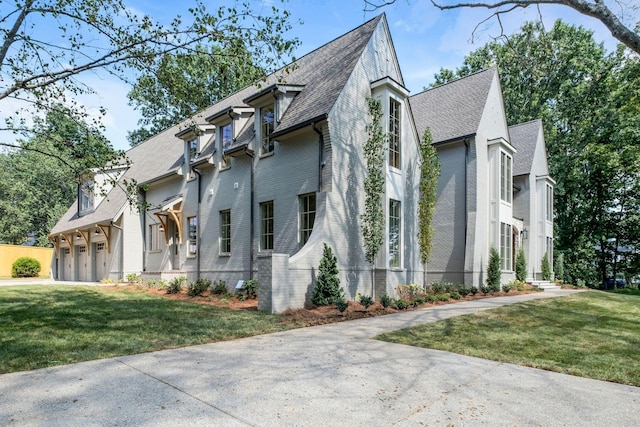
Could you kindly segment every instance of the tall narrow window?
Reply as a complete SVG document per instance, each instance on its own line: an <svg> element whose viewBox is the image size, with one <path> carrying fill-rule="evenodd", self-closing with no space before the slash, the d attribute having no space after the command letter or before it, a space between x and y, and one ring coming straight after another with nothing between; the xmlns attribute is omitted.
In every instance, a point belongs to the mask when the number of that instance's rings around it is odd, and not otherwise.
<svg viewBox="0 0 640 427"><path fill-rule="evenodd" d="M221 168L225 168L230 166L230 157L226 153L231 146L233 138L232 135L232 123L228 123L230 124L225 125L220 128L220 136L221 158Z"/></svg>
<svg viewBox="0 0 640 427"><path fill-rule="evenodd" d="M264 107L260 108L261 128L261 146L262 154L270 153L274 151L274 147L273 140L271 140L270 135L274 130L275 124L275 110L273 105Z"/></svg>
<svg viewBox="0 0 640 427"><path fill-rule="evenodd" d="M316 194L314 193L304 195L300 196L300 242L304 245L308 240L313 230L315 220L316 208Z"/></svg>
<svg viewBox="0 0 640 427"><path fill-rule="evenodd" d="M389 267L393 267L397 268L400 267L400 226L401 228L400 202L395 200L389 200L389 216L388 251Z"/></svg>
<svg viewBox="0 0 640 427"><path fill-rule="evenodd" d="M500 226L500 254L502 266L502 270L510 271L512 268L512 235L511 224L501 223Z"/></svg>
<svg viewBox="0 0 640 427"><path fill-rule="evenodd" d="M401 125L401 112L400 103L394 99L390 97L389 112L389 165L399 169L401 166L401 133L400 129Z"/></svg>
<svg viewBox="0 0 640 427"><path fill-rule="evenodd" d="M261 210L261 229L260 250L273 250L274 244L274 206L273 201L269 201L261 204L260 206Z"/></svg>
<svg viewBox="0 0 640 427"><path fill-rule="evenodd" d="M188 246L188 251L189 255L195 255L197 251L197 242L198 234L197 217L193 216L194 217L188 217L188 231L189 235Z"/></svg>
<svg viewBox="0 0 640 427"><path fill-rule="evenodd" d="M501 200L506 202L511 203L512 199L512 159L509 155L504 152L501 152L500 166L501 176L500 182L501 184Z"/></svg>
<svg viewBox="0 0 640 427"><path fill-rule="evenodd" d="M148 247L148 251L156 251L160 250L160 235L159 228L160 230L159 224L150 224L149 226Z"/></svg>
<svg viewBox="0 0 640 427"><path fill-rule="evenodd" d="M546 220L548 221L552 221L553 217L553 189L554 188L547 184L546 189Z"/></svg>
<svg viewBox="0 0 640 427"><path fill-rule="evenodd" d="M93 181L89 180L83 182L80 188L80 211L83 212L95 209L94 208L94 196L93 185L94 187Z"/></svg>
<svg viewBox="0 0 640 427"><path fill-rule="evenodd" d="M196 137L188 142L189 158L190 163L191 161L195 160L198 153L198 141Z"/></svg>
<svg viewBox="0 0 640 427"><path fill-rule="evenodd" d="M220 211L220 253L225 254L230 254L231 250L231 221L230 210Z"/></svg>

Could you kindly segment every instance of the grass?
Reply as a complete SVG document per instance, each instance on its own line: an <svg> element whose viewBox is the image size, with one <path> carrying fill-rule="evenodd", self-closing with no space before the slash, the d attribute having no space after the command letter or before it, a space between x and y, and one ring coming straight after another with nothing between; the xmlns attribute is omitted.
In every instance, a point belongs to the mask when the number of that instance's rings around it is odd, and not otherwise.
<svg viewBox="0 0 640 427"><path fill-rule="evenodd" d="M379 340L447 351L477 357L636 386L640 386L640 290L624 290L610 292L591 291L560 298L537 300L445 320L378 336Z"/></svg>
<svg viewBox="0 0 640 427"><path fill-rule="evenodd" d="M121 291L116 292L94 287L80 287L35 285L0 287L0 373L28 370L103 358L227 340L290 329L297 326L280 321L282 317L254 311L232 310L193 303L173 301L165 298L137 292Z"/></svg>

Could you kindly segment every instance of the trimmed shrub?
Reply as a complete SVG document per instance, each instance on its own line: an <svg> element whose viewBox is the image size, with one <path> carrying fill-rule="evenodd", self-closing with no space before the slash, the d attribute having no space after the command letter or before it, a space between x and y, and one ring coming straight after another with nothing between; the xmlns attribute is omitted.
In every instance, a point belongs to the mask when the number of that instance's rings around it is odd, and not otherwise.
<svg viewBox="0 0 640 427"><path fill-rule="evenodd" d="M471 293L471 289L469 288L463 287L465 286L461 286L458 288L458 292L461 296L465 297Z"/></svg>
<svg viewBox="0 0 640 427"><path fill-rule="evenodd" d="M344 299L336 299L334 302L334 304L338 310L342 313L343 312L346 310L349 304L349 302Z"/></svg>
<svg viewBox="0 0 640 427"><path fill-rule="evenodd" d="M520 281L525 281L527 269L527 265L524 250L521 246L516 256L516 279Z"/></svg>
<svg viewBox="0 0 640 427"><path fill-rule="evenodd" d="M168 284L166 288L166 293L169 294L176 294L180 292L182 290L184 283L187 280L186 277L174 277Z"/></svg>
<svg viewBox="0 0 640 427"><path fill-rule="evenodd" d="M551 269L549 259L548 252L545 252L541 262L542 278L543 280L547 281L551 280Z"/></svg>
<svg viewBox="0 0 640 427"><path fill-rule="evenodd" d="M511 285L507 284L506 284L502 286L502 288L505 293L509 293L511 289Z"/></svg>
<svg viewBox="0 0 640 427"><path fill-rule="evenodd" d="M501 259L500 255L498 251L495 247L491 246L490 249L489 260L487 270L487 285L491 291L496 292L500 290L501 268Z"/></svg>
<svg viewBox="0 0 640 427"><path fill-rule="evenodd" d="M365 309L366 309L374 303L373 298L370 296L364 295L360 295L359 297L359 301L361 305L363 305Z"/></svg>
<svg viewBox="0 0 640 427"><path fill-rule="evenodd" d="M29 277L37 277L41 270L41 265L39 261L33 258L29 257L21 257L16 259L12 265L12 277L16 278Z"/></svg>
<svg viewBox="0 0 640 427"><path fill-rule="evenodd" d="M394 301L394 308L401 310L407 309L409 307L409 303L405 300L401 299Z"/></svg>
<svg viewBox="0 0 640 427"><path fill-rule="evenodd" d="M218 281L215 281L212 285L210 291L212 294L219 295L226 295L229 291L226 285L226 281L222 280Z"/></svg>
<svg viewBox="0 0 640 427"><path fill-rule="evenodd" d="M193 297L201 295L211 286L211 280L207 278L199 278L194 282L190 283L187 288L187 295Z"/></svg>
<svg viewBox="0 0 640 427"><path fill-rule="evenodd" d="M472 295L476 295L477 294L479 290L478 287L472 286L470 290L470 291Z"/></svg>
<svg viewBox="0 0 640 427"><path fill-rule="evenodd" d="M483 294L486 295L491 292L491 288L487 285L483 285L480 289Z"/></svg>
<svg viewBox="0 0 640 427"><path fill-rule="evenodd" d="M340 285L340 280L338 276L337 261L330 247L325 243L323 243L323 255L320 263L318 275L311 300L312 303L317 306L329 305L338 300L344 300L344 293Z"/></svg>
<svg viewBox="0 0 640 427"><path fill-rule="evenodd" d="M386 294L385 294L381 296L380 301L381 305L385 308L389 307L392 303L392 301L391 297Z"/></svg>

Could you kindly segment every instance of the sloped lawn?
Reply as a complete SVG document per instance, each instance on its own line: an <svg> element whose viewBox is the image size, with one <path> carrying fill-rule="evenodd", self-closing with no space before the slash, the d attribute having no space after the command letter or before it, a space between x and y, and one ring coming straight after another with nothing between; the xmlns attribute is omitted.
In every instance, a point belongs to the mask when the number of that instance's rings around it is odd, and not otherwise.
<svg viewBox="0 0 640 427"><path fill-rule="evenodd" d="M622 290L618 292L588 291L561 298L543 299L458 317L378 336L380 340L452 352L477 357L636 386L640 386L640 293L636 290Z"/></svg>

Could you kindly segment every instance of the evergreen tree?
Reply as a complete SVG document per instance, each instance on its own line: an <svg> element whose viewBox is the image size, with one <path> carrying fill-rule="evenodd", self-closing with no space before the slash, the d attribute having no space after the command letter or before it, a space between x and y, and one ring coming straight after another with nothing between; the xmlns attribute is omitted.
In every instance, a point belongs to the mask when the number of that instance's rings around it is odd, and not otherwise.
<svg viewBox="0 0 640 427"><path fill-rule="evenodd" d="M344 293L340 285L340 280L338 276L337 261L330 247L324 242L323 255L320 263L318 275L311 300L314 305L318 306L334 304L335 302L344 300Z"/></svg>
<svg viewBox="0 0 640 427"><path fill-rule="evenodd" d="M555 278L558 280L564 280L564 254L560 253L555 259L555 266L554 270L555 274Z"/></svg>
<svg viewBox="0 0 640 427"><path fill-rule="evenodd" d="M487 285L492 292L496 292L500 290L501 280L501 259L500 255L498 251L495 247L491 246L490 251L489 257L489 261L487 273Z"/></svg>
<svg viewBox="0 0 640 427"><path fill-rule="evenodd" d="M420 198L418 204L418 215L419 221L418 240L420 248L421 260L425 267L425 278L424 282L426 285L426 264L431 253L432 249L432 241L434 230L432 223L433 216L437 199L437 185L441 166L436 150L432 144L432 137L430 129L428 127L424 133L420 145L421 162L420 193Z"/></svg>
<svg viewBox="0 0 640 427"><path fill-rule="evenodd" d="M526 278L527 266L524 250L521 246L516 256L516 280L524 282Z"/></svg>
<svg viewBox="0 0 640 427"><path fill-rule="evenodd" d="M543 280L547 281L551 280L551 271L549 259L548 254L548 252L545 252L541 262L542 276Z"/></svg>

